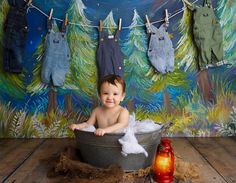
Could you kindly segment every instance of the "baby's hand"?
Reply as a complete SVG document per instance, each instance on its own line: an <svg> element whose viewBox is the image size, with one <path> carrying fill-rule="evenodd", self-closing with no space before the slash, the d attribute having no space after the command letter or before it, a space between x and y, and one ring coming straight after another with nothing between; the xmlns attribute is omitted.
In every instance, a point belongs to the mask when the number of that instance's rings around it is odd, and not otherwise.
<svg viewBox="0 0 236 183"><path fill-rule="evenodd" d="M103 136L105 134L105 130L100 128L99 128L93 133L98 136Z"/></svg>
<svg viewBox="0 0 236 183"><path fill-rule="evenodd" d="M71 124L69 127L73 132L76 128L77 130L81 129L79 124Z"/></svg>

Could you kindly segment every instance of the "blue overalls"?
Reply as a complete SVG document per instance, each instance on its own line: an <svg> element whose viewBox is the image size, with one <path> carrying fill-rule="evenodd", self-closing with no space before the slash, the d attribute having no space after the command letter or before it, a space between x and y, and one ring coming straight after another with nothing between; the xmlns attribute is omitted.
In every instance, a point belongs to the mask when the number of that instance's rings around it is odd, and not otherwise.
<svg viewBox="0 0 236 183"><path fill-rule="evenodd" d="M151 64L155 69L157 71L161 73L173 72L174 68L174 50L172 42L169 37L168 33L166 30L166 24L164 23L158 28L151 24L150 23L150 27L147 23L146 25L148 33L150 33L151 34L149 42L148 55L149 61L150 59Z"/></svg>
<svg viewBox="0 0 236 183"><path fill-rule="evenodd" d="M25 2L23 5L18 4L17 5L15 0L13 0L12 5L10 2L10 9L7 15L6 20L4 26L4 32L5 30L4 37L3 59L3 67L6 72L19 73L23 72L22 71L23 58L24 48L28 31L28 26L27 19L26 15L28 6Z"/></svg>
<svg viewBox="0 0 236 183"><path fill-rule="evenodd" d="M49 28L48 29L48 33L46 37L45 44L45 51L44 60L43 62L41 74L42 82L50 85L57 86L63 86L65 80L65 76L69 68L70 52L66 36L66 30L65 28L65 32L54 32L54 30L50 27L54 27L50 24L48 24Z"/></svg>
<svg viewBox="0 0 236 183"><path fill-rule="evenodd" d="M99 31L99 45L97 51L97 59L98 75L99 79L100 79L107 75L112 74L118 75L123 78L124 72L124 67L123 63L124 57L123 53L121 51L119 44L119 40L120 30L117 30L115 34L116 35L110 35L106 32L102 31Z"/></svg>

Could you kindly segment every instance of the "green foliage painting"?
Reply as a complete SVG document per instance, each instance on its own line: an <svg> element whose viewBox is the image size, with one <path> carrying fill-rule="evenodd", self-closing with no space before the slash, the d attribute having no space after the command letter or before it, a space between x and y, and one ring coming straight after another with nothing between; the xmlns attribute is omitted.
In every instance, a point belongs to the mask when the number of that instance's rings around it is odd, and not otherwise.
<svg viewBox="0 0 236 183"><path fill-rule="evenodd" d="M198 49L195 44L193 34L193 13L181 0L165 1L159 0L141 1L135 0L127 3L123 0L118 2L101 0L42 1L38 0L33 1L33 5L28 8L27 15L29 30L23 55L24 65L23 73L15 74L5 72L3 67L5 43L4 25L10 6L7 0L0 0L0 116L0 138L18 138L73 137L73 133L68 129L68 125L86 120L93 108L99 105L97 90L97 79L96 51L99 44L99 21L102 20L103 27L110 35L115 34L120 18L122 19L122 26L119 44L124 55L124 78L126 82L126 97L122 104L132 113L135 113L137 120L149 119L162 124L172 121L174 123L164 135L169 136L194 136L198 137L219 136L234 136L236 132L236 27L236 1L228 0L212 0L215 14L219 20L223 33L224 60L226 64L218 67L214 67L199 71L198 66ZM52 19L54 31L60 31L66 15L68 15L68 23L66 36L70 51L70 66L65 78L65 84L61 87L44 84L41 80L41 70L45 54L45 39L48 32L46 25L47 15L52 7L54 11ZM169 12L169 26L167 30L174 46L175 53L175 66L174 71L163 74L157 72L151 64L147 54L150 36L147 32L145 15L149 16L150 22L158 28L164 21L165 16L164 12L167 8ZM201 5L203 1L197 0L196 4Z"/></svg>

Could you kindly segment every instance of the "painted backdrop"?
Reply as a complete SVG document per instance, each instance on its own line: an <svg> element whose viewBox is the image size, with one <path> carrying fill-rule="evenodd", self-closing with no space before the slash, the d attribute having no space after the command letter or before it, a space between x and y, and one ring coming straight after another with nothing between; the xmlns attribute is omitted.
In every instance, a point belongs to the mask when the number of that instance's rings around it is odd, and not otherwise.
<svg viewBox="0 0 236 183"><path fill-rule="evenodd" d="M17 75L4 72L2 68L3 40L3 26L9 7L7 0L0 0L0 56L0 137L73 137L73 133L68 130L68 125L72 123L85 120L89 115L93 107L99 104L96 89L97 73L95 56L98 43L98 30L99 20L103 19L103 27L112 34L117 27L119 18L122 18L122 29L120 41L120 45L125 57L125 78L127 86L126 99L122 104L128 108L130 112L134 112L138 120L150 118L158 123L165 123L172 120L174 124L169 130L167 136L212 136L235 135L236 129L236 98L235 94L236 70L236 1L228 0L212 0L216 15L220 20L224 36L224 58L228 64L199 72L197 66L197 52L192 35L192 12L185 7L181 0L122 0L118 1L106 0L34 0L32 5L28 10L27 16L29 25L29 31L24 53L24 71ZM40 75L44 52L44 41L47 33L46 26L46 20L51 8L53 8L54 29L58 31L61 27L62 21L68 12L69 21L67 37L71 53L70 68L67 74L65 83L63 87L51 87L42 83ZM168 31L175 48L175 69L173 73L162 74L155 72L147 57L147 52L149 37L145 28L145 15L147 14L151 22L157 27L161 25L165 17L164 10L168 9L170 20ZM202 4L202 0L196 0L195 4ZM23 0L18 0L19 4Z"/></svg>

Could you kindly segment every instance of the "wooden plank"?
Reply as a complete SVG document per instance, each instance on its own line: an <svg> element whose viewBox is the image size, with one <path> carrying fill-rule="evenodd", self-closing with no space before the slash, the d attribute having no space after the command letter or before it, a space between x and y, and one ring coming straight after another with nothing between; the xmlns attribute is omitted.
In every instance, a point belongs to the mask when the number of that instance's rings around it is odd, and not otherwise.
<svg viewBox="0 0 236 183"><path fill-rule="evenodd" d="M235 183L236 181L236 169L235 171L236 163L236 142L233 138L229 138L226 137L222 138L195 138L189 139L191 142L198 150L207 160L218 172L220 174L221 174L228 183Z"/></svg>
<svg viewBox="0 0 236 183"><path fill-rule="evenodd" d="M199 164L200 168L200 172L199 173L200 177L198 179L194 179L193 182L196 183L224 183L226 182L217 172L212 166L208 164L208 163L198 152L190 143L186 138L173 138L172 140L172 144L175 154L180 156L183 160L184 161L190 162L194 163Z"/></svg>
<svg viewBox="0 0 236 183"><path fill-rule="evenodd" d="M1 139L0 144L1 148L0 155L0 161L10 152L11 152L22 144L23 140L17 139L19 140L13 139Z"/></svg>
<svg viewBox="0 0 236 183"><path fill-rule="evenodd" d="M43 142L43 139L27 139L29 140L23 139L2 139L1 141L0 160L0 182L4 181L7 177L17 169L30 155L35 149L38 146Z"/></svg>
<svg viewBox="0 0 236 183"><path fill-rule="evenodd" d="M51 182L53 181L47 178L47 173L50 167L49 164L44 161L42 161L55 155L60 152L67 146L75 146L75 139L47 139L41 146L38 150L33 153L22 166L17 169L7 180L7 182L17 182L15 183L22 182L28 183L32 182L36 182L38 183L45 182Z"/></svg>

